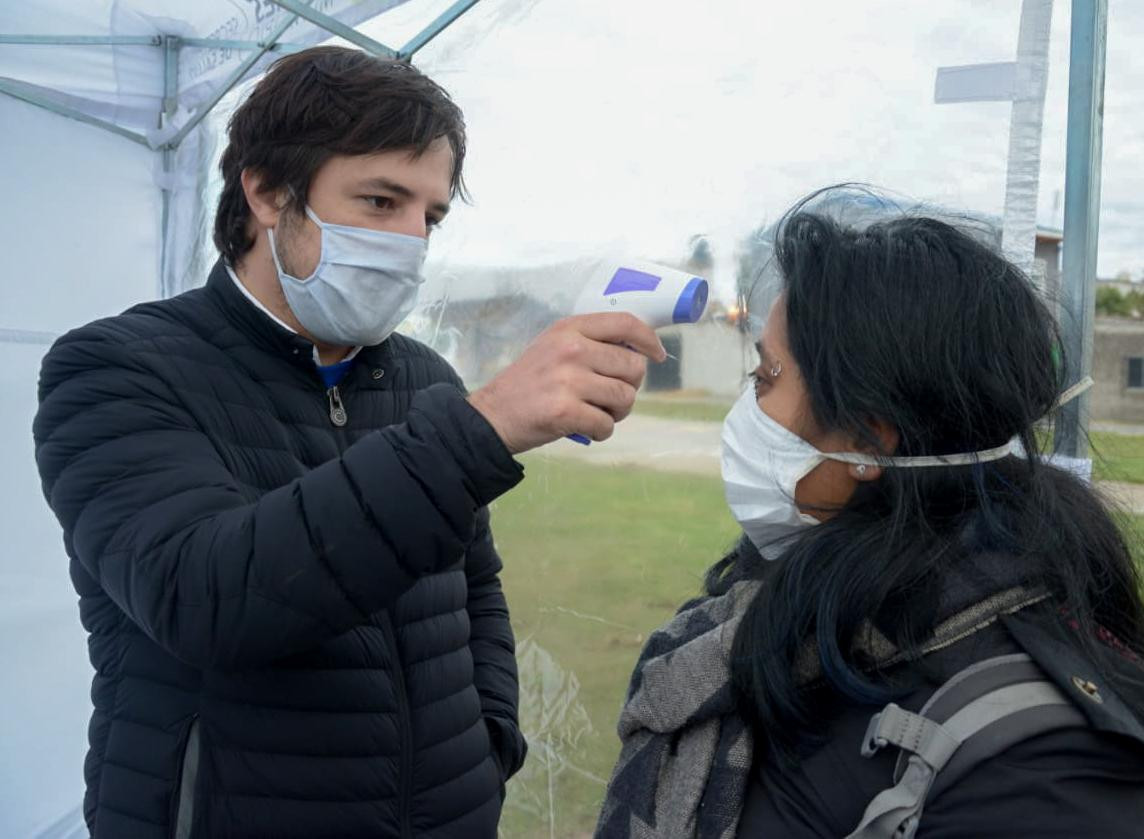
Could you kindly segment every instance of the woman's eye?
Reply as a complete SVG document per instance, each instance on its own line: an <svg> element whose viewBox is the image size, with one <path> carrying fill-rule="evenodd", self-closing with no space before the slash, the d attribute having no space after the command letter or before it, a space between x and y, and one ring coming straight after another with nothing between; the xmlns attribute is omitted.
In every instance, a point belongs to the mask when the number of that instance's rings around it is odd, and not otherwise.
<svg viewBox="0 0 1144 839"><path fill-rule="evenodd" d="M390 209L393 205L393 201L391 198L384 196L365 196L366 200L377 209Z"/></svg>

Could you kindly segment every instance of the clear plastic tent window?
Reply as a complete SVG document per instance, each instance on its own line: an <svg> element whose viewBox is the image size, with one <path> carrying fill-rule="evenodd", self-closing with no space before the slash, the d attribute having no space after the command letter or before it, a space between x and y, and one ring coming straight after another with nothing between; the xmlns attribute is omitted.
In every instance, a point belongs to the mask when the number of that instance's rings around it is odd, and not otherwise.
<svg viewBox="0 0 1144 839"><path fill-rule="evenodd" d="M740 292L757 286L760 233L800 196L832 182L857 181L882 185L921 203L974 217L1001 239L1012 236L1035 273L1053 274L1031 249L1035 229L1061 227L1069 9L1057 2L1041 36L1022 32L1022 0L916 4L814 0L792 5L726 0L687 5L638 0L481 0L417 53L414 62L447 88L466 114L470 142L465 174L473 204L459 203L432 239L422 303L402 329L440 351L474 388L489 380L551 322L569 313L587 275L604 260L624 256L655 261L709 278L713 296L701 324L663 330L673 360L651 371L636 412L609 442L586 447L562 440L526 457L526 482L493 505L493 523L518 645L522 728L530 743L529 759L509 785L501 832L506 837L590 836L619 744L614 727L633 663L649 634L701 588L703 574L737 537L718 479L719 421L753 366L754 321L740 311ZM0 464L6 479L0 526L7 539L0 555L0 659L8 689L0 722L0 836L54 838L83 835L81 807L91 671L57 524L41 497L30 439L39 361L54 336L140 301L201 285L216 255L209 237L226 118L251 83L237 86L164 162L162 148L252 50L188 47L174 88L164 88L164 50L138 44L98 47L0 43L0 82L85 111L139 136L135 140L0 94L3 159L0 223L8 273L0 287L0 345L6 353L0 390ZM263 0L68 3L8 3L0 15L0 34L162 36L260 42L286 19L287 10ZM1131 0L1111 0L1101 274L1139 266L1141 168L1128 152L1144 78L1128 55L1144 38L1144 15ZM398 49L456 6L446 0L320 2L309 4L381 44ZM988 95L935 104L937 68L1021 61L1019 41L1031 51L1028 68L981 81ZM328 33L304 21L280 34L297 47L326 40ZM1043 108L1013 103L1019 86L1043 97ZM250 67L255 74L286 48L277 48Z"/></svg>

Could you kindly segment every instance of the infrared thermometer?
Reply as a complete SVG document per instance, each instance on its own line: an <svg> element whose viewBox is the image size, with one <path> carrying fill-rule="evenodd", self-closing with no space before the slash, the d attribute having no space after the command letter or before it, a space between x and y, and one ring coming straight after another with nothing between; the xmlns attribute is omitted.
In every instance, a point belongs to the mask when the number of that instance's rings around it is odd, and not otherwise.
<svg viewBox="0 0 1144 839"><path fill-rule="evenodd" d="M589 280L574 305L573 314L577 315L608 312L624 312L633 314L654 329L677 324L697 323L702 316L708 302L709 286L707 280L687 272L645 261L625 260L604 262ZM573 434L567 438L588 446L591 441L583 435Z"/></svg>
<svg viewBox="0 0 1144 839"><path fill-rule="evenodd" d="M598 274L590 279L575 304L573 313L577 315L606 312L626 312L634 315L655 329L675 324L694 323L700 319L706 307L708 296L708 282L704 279L682 271L648 262L636 261L603 263Z"/></svg>

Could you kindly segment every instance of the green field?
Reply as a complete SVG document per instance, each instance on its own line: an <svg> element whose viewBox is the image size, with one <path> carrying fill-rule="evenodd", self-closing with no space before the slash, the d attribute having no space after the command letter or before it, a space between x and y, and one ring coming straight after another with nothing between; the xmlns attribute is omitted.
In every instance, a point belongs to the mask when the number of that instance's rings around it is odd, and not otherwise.
<svg viewBox="0 0 1144 839"><path fill-rule="evenodd" d="M1091 442L1095 478L1102 480L1113 480L1134 483L1144 483L1144 436L1134 436L1098 431L1091 434Z"/></svg>
<svg viewBox="0 0 1144 839"><path fill-rule="evenodd" d="M501 833L507 837L577 837L590 835L606 781L619 749L615 724L632 666L648 633L665 621L686 598L700 592L703 573L733 542L738 529L725 505L719 480L635 470L608 469L529 457L526 482L494 505L494 533L506 566L503 577L518 641L522 688L522 725L530 737L530 756L525 768L511 785Z"/></svg>
<svg viewBox="0 0 1144 839"><path fill-rule="evenodd" d="M738 529L726 508L719 480L633 469L601 468L532 456L526 459L527 481L494 505L494 530L505 565L503 580L511 608L521 667L521 723L531 743L526 767L510 784L501 835L510 839L590 836L607 778L620 746L614 728L632 666L648 633L667 619L684 600L700 591L703 572L733 541ZM1144 531L1144 516L1135 522Z"/></svg>
<svg viewBox="0 0 1144 839"><path fill-rule="evenodd" d="M643 415L677 420L723 422L732 404L716 400L693 399L664 396L652 396L642 395L635 403L634 412Z"/></svg>

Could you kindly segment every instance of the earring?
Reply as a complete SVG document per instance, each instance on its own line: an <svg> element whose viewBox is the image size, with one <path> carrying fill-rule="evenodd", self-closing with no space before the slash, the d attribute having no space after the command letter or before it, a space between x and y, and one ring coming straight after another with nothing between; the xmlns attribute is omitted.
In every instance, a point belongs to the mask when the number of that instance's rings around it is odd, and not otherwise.
<svg viewBox="0 0 1144 839"><path fill-rule="evenodd" d="M774 363L770 371L771 378L776 378L780 375L783 369L781 361Z"/></svg>
<svg viewBox="0 0 1144 839"><path fill-rule="evenodd" d="M867 465L863 464L858 465L856 470L858 475L860 478L865 476L867 469Z"/></svg>

